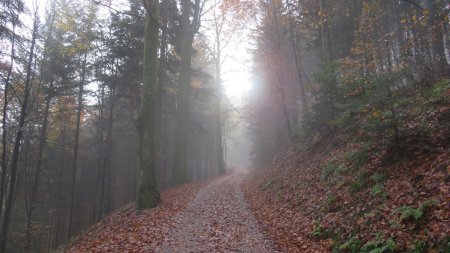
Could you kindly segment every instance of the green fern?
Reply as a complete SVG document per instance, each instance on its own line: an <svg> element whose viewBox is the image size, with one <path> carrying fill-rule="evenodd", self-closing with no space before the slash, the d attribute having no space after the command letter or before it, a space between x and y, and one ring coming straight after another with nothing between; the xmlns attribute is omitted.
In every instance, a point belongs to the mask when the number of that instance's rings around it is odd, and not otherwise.
<svg viewBox="0 0 450 253"><path fill-rule="evenodd" d="M378 183L376 184L372 187L371 194L374 196L381 194L383 191L384 186L383 185L382 183Z"/></svg>
<svg viewBox="0 0 450 253"><path fill-rule="evenodd" d="M432 199L425 200L418 208L414 208L410 206L403 206L396 209L395 208L395 212L400 213L400 220L403 221L413 220L417 222L421 220L424 216L425 211L430 207L436 204L436 200Z"/></svg>
<svg viewBox="0 0 450 253"><path fill-rule="evenodd" d="M368 242L362 247L360 252L363 253L379 253L390 252L394 252L397 247L395 242L393 238L389 238L386 240L382 240L379 235L373 240Z"/></svg>
<svg viewBox="0 0 450 253"><path fill-rule="evenodd" d="M353 236L351 237L341 245L339 247L339 251L342 251L355 253L359 252L359 251L361 247L361 243L357 238L356 236Z"/></svg>
<svg viewBox="0 0 450 253"><path fill-rule="evenodd" d="M346 166L338 165L331 161L332 162L328 162L323 168L323 171L321 176L321 180L325 180L331 176L332 175L340 175L344 174L348 172L348 168L344 167Z"/></svg>

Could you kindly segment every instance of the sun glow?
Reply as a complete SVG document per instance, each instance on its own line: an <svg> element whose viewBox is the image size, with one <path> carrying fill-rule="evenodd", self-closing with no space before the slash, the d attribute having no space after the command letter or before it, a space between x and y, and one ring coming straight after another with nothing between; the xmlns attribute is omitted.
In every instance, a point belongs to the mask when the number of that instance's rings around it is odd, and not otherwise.
<svg viewBox="0 0 450 253"><path fill-rule="evenodd" d="M249 43L249 39L242 39L247 37L247 33L243 33L240 39L231 42L229 46L223 52L226 56L222 66L222 82L224 94L230 101L230 102L236 106L241 106L245 98L252 88L252 76L250 64L251 64L251 56L248 51Z"/></svg>
<svg viewBox="0 0 450 253"><path fill-rule="evenodd" d="M250 90L252 85L250 78L250 73L243 70L238 71L230 71L224 75L223 82L224 93L228 98L234 102L237 102L243 99Z"/></svg>

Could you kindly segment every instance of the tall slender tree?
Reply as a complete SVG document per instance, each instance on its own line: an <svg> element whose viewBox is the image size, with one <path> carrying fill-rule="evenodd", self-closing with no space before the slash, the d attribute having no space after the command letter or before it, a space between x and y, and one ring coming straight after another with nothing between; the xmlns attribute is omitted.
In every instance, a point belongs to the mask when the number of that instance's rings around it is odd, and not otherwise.
<svg viewBox="0 0 450 253"><path fill-rule="evenodd" d="M37 7L34 11L34 17L30 49L26 67L26 74L24 86L24 90L17 129L12 155L9 184L9 188L6 201L1 233L0 252L5 252L6 248L8 229L14 200L17 177L17 174L19 162L19 157L21 149L22 139L23 138L26 124L26 118L28 114L30 100L32 89L32 82L34 54L39 26L39 20L38 11Z"/></svg>
<svg viewBox="0 0 450 253"><path fill-rule="evenodd" d="M189 115L190 113L191 85L191 70L192 48L193 40L200 27L201 5L200 7L201 0L195 0L193 6L191 0L181 0L181 5L182 13L180 27L180 56L181 60L177 99L177 112L175 140L175 151L174 168L172 171L172 180L174 184L180 184L184 183L188 180L187 169L187 152L188 148L187 141L190 119Z"/></svg>
<svg viewBox="0 0 450 253"><path fill-rule="evenodd" d="M160 201L160 197L156 183L156 115L157 111L156 104L156 97L158 93L158 69L159 13L159 0L144 0L144 4L146 11L145 21L144 42L143 79L143 85L141 95L141 102L137 122L137 128L139 137L138 156L138 168L140 175L140 182L136 201L138 209L146 209L156 207Z"/></svg>

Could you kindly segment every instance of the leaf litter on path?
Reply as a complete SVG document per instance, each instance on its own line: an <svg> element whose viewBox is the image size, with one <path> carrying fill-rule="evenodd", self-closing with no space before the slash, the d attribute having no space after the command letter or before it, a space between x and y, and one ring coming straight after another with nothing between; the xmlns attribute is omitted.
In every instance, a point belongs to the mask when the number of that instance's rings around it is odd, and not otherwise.
<svg viewBox="0 0 450 253"><path fill-rule="evenodd" d="M125 207L113 214L108 216L85 232L68 248L67 252L189 252L255 252L259 253L276 252L260 231L256 219L247 204L240 188L241 180L244 174L232 173L213 180L206 184L189 184L174 188L162 193L163 204L156 208L139 212L132 204Z"/></svg>

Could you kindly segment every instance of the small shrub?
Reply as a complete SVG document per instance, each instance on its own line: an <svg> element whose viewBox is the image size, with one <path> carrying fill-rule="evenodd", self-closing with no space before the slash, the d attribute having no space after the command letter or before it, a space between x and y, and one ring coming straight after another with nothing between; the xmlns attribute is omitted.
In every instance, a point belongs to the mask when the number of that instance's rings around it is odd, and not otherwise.
<svg viewBox="0 0 450 253"><path fill-rule="evenodd" d="M383 240L379 234L374 240L368 242L362 247L360 252L363 253L377 253L390 252L394 252L397 246L393 238L388 238L387 240Z"/></svg>
<svg viewBox="0 0 450 253"><path fill-rule="evenodd" d="M333 162L328 162L323 168L321 178L321 180L325 180L332 175L339 175L344 174L348 172L348 170L345 166L339 165Z"/></svg>
<svg viewBox="0 0 450 253"><path fill-rule="evenodd" d="M428 248L428 243L425 241L421 241L417 242L414 246L414 248L413 248L408 252L411 253L426 253Z"/></svg>
<svg viewBox="0 0 450 253"><path fill-rule="evenodd" d="M361 182L357 181L350 183L349 188L350 193L353 195L360 191L360 190L364 188L364 186Z"/></svg>
<svg viewBox="0 0 450 253"><path fill-rule="evenodd" d="M329 194L326 199L322 210L328 212L336 211L338 208L339 210L338 199L335 194Z"/></svg>
<svg viewBox="0 0 450 253"><path fill-rule="evenodd" d="M426 93L427 98L429 103L437 103L447 101L448 104L448 98L446 94L450 88L450 80L448 79L437 83L432 86Z"/></svg>
<svg viewBox="0 0 450 253"><path fill-rule="evenodd" d="M360 171L357 176L356 180L354 182L350 183L349 188L350 193L354 195L365 187L368 176L366 171Z"/></svg>
<svg viewBox="0 0 450 253"><path fill-rule="evenodd" d="M314 229L312 233L312 236L318 238L329 238L333 236L333 231L329 229L322 227L320 223L316 222L314 225Z"/></svg>
<svg viewBox="0 0 450 253"><path fill-rule="evenodd" d="M356 236L353 236L349 238L349 239L339 246L339 251L350 252L355 253L360 252L361 244L361 243L357 238Z"/></svg>
<svg viewBox="0 0 450 253"><path fill-rule="evenodd" d="M396 229L400 229L401 227L401 226L398 222L391 220L389 220L389 224L391 228Z"/></svg>
<svg viewBox="0 0 450 253"><path fill-rule="evenodd" d="M353 165L353 169L358 169L362 167L366 161L368 157L368 153L369 154L367 149L363 149L363 150L354 151L350 151L345 154L344 157L345 160Z"/></svg>
<svg viewBox="0 0 450 253"><path fill-rule="evenodd" d="M439 241L438 247L438 251L436 252L441 253L449 253L450 251L450 236L448 235L447 237L440 242Z"/></svg>
<svg viewBox="0 0 450 253"><path fill-rule="evenodd" d="M429 199L425 201L417 208L414 208L410 206L403 206L396 209L395 208L395 212L400 213L400 220L403 221L413 220L417 222L423 219L425 212L428 208L436 204L436 201L433 199Z"/></svg>
<svg viewBox="0 0 450 253"><path fill-rule="evenodd" d="M376 184L372 187L371 194L374 196L378 195L384 192L383 191L384 185L382 183L378 183Z"/></svg>
<svg viewBox="0 0 450 253"><path fill-rule="evenodd" d="M369 178L376 183L382 183L386 181L387 177L388 176L384 173L376 173L374 174Z"/></svg>

